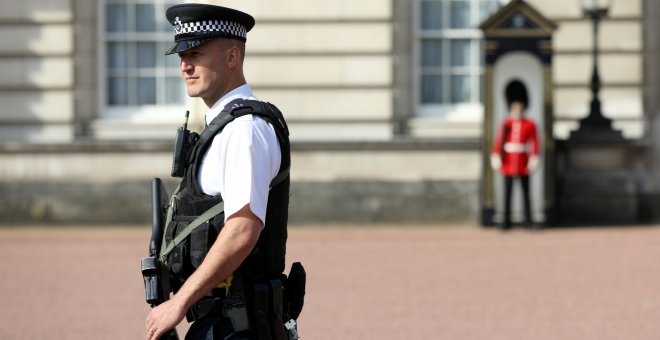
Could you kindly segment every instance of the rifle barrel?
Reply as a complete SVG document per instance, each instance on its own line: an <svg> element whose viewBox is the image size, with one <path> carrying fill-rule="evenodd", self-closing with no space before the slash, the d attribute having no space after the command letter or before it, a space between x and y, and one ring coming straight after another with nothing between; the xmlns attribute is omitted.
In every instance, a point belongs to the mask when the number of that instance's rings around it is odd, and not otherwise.
<svg viewBox="0 0 660 340"><path fill-rule="evenodd" d="M161 178L152 178L152 184L152 233L149 248L149 252L151 256L158 256L158 250L162 241L163 233L163 190Z"/></svg>

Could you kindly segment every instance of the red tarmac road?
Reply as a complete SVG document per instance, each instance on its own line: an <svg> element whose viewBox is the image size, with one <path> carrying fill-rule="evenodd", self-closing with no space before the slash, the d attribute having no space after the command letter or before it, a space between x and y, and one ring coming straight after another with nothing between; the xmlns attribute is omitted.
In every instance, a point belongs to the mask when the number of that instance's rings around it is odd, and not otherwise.
<svg viewBox="0 0 660 340"><path fill-rule="evenodd" d="M503 233L491 229L443 226L395 229L388 227L291 227L288 251L288 261L303 261L308 273L308 285L305 309L299 320L301 338L307 340L344 339L408 339L507 340L518 339L555 340L660 339L660 227L640 227L557 229L534 232L519 230ZM148 313L139 266L140 258L145 255L150 230L146 227L118 228L22 228L0 228L0 339L144 339L144 319Z"/></svg>

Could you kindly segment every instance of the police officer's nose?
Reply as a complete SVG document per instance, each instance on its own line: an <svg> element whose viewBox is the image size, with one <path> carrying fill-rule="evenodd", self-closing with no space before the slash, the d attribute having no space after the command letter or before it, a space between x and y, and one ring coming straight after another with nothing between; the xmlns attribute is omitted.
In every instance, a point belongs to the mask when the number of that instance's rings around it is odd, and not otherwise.
<svg viewBox="0 0 660 340"><path fill-rule="evenodd" d="M193 68L192 64L188 62L183 58L182 57L180 64L180 71L184 73L188 73L192 71L193 69Z"/></svg>

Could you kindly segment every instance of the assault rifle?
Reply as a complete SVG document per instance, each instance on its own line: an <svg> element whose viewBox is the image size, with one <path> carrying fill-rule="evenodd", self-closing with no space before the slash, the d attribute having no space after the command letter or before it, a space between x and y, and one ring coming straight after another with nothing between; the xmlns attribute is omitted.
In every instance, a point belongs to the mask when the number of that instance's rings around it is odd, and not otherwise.
<svg viewBox="0 0 660 340"><path fill-rule="evenodd" d="M159 261L159 253L164 231L164 213L168 206L168 196L160 178L154 178L151 183L152 195L152 233L149 245L149 256L141 259L141 269L144 280L146 297L146 301L152 308L160 304L169 299L169 271L166 265ZM175 328L161 335L160 339L171 340L180 340Z"/></svg>

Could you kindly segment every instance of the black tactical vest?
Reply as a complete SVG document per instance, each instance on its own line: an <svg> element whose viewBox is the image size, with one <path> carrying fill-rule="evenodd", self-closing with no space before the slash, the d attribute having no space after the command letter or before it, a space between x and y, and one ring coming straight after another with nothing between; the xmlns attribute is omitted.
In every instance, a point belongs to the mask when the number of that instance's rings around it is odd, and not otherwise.
<svg viewBox="0 0 660 340"><path fill-rule="evenodd" d="M251 100L238 99L229 103L221 113L198 135L193 133L183 177L176 191L172 197L172 216L164 235L165 243L169 244L189 223L209 209L222 201L222 197L204 194L199 186L198 175L202 160L213 139L228 123L241 116L249 114L255 115L267 121L274 127L281 150L281 164L279 173L271 184L267 206L265 225L253 251L239 267L238 271L245 280L256 281L262 278L279 276L285 269L285 248L287 236L288 207L290 180L288 172L290 167L290 149L288 128L280 111L273 104ZM224 224L224 211L195 228L190 235L175 247L167 257L170 270L172 288L175 292L200 264L217 237Z"/></svg>

